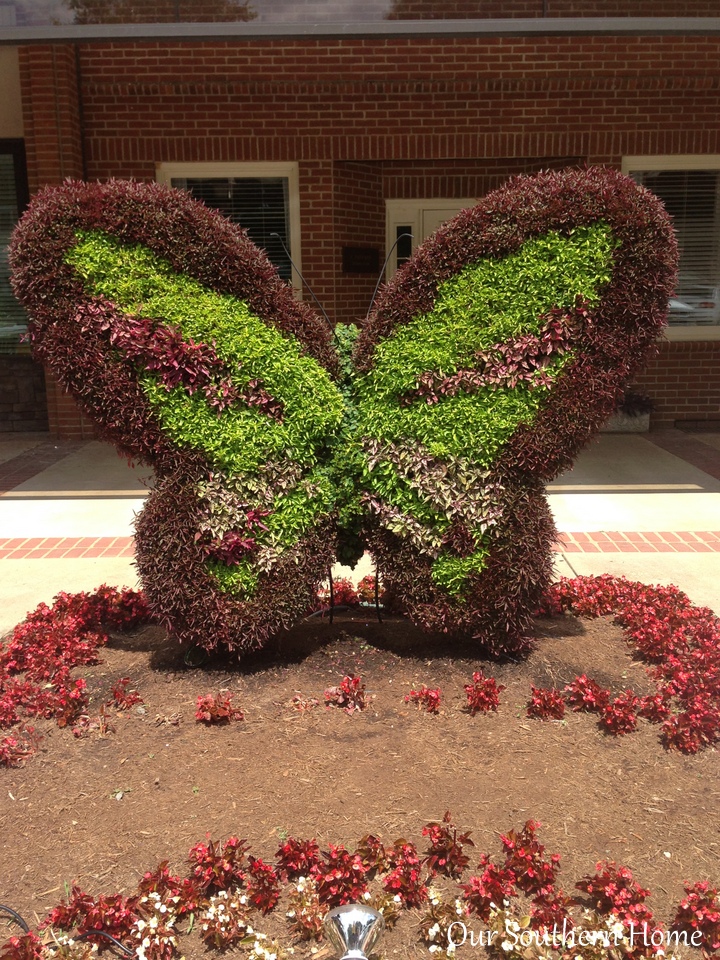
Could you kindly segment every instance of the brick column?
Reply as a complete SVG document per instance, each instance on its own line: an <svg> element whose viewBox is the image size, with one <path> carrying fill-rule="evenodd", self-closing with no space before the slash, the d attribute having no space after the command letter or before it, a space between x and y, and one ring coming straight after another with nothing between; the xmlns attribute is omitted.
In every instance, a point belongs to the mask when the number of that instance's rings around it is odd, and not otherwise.
<svg viewBox="0 0 720 960"><path fill-rule="evenodd" d="M62 183L66 178L82 179L84 174L81 115L76 49L73 45L53 44L52 45L20 47L20 70L28 179L31 195L47 185ZM71 397L64 393L50 373L46 371L49 431L58 438L81 439L93 436L93 427L80 412Z"/></svg>

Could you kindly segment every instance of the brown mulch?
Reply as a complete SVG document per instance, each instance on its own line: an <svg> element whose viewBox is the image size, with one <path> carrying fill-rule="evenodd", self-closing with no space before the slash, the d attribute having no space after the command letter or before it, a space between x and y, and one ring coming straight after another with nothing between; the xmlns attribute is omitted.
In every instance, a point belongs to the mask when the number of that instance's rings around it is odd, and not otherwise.
<svg viewBox="0 0 720 960"><path fill-rule="evenodd" d="M720 752L710 749L692 757L666 751L659 741L659 728L642 721L637 732L620 738L603 734L592 715L568 713L563 722L542 722L524 717L530 684L561 687L583 672L618 694L629 686L644 694L654 689L643 664L633 659L620 630L608 620L586 621L569 616L538 621L536 648L525 662L483 663L469 649L451 650L442 639L425 637L399 618L376 623L372 611L337 615L334 624L315 618L300 625L270 652L237 665L217 659L193 668L157 626L127 636L114 635L98 666L83 668L96 715L118 677L130 677L145 702L125 712L107 708L112 729L78 738L46 721L36 725L42 736L40 751L20 769L0 769L0 901L15 908L33 925L77 883L91 893L133 892L142 873L163 860L182 873L189 848L199 841L237 835L248 839L255 855L272 860L282 837L317 838L323 848L340 841L352 848L360 837L371 832L387 843L402 836L425 849L421 826L450 810L457 826L473 833L472 869L482 851L502 860L498 834L536 819L547 851L561 854L561 884L567 892L603 858L630 866L639 883L653 892L649 902L658 917L669 923L683 894L682 881L720 880ZM505 685L498 712L473 717L466 713L463 686L479 667ZM197 695L229 690L246 719L225 726L207 727L194 721ZM366 709L351 715L323 704L323 692L347 674L360 674L372 699ZM443 690L441 713L435 717L404 701L404 695L423 684ZM321 706L301 712L292 704L294 695L319 699ZM411 950L395 937L393 952ZM0 928L0 942L14 930Z"/></svg>

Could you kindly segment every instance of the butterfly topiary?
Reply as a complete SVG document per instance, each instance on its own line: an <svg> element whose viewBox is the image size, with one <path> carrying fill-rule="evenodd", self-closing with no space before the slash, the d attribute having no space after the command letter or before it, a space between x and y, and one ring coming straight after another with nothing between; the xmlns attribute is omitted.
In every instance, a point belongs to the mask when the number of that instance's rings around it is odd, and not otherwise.
<svg viewBox="0 0 720 960"><path fill-rule="evenodd" d="M615 171L591 167L516 178L437 231L384 289L363 327L330 327L292 294L263 254L240 230L181 191L124 181L101 184L66 183L39 193L15 231L11 249L14 289L29 311L33 351L121 452L155 467L156 485L136 523L136 556L143 587L157 618L182 641L237 651L254 650L305 613L335 557L349 560L371 549L390 604L428 630L476 640L490 654L518 652L526 643L529 618L551 578L554 529L543 486L567 466L613 408L628 381L650 354L662 328L675 278L677 251L670 221L656 197Z"/></svg>

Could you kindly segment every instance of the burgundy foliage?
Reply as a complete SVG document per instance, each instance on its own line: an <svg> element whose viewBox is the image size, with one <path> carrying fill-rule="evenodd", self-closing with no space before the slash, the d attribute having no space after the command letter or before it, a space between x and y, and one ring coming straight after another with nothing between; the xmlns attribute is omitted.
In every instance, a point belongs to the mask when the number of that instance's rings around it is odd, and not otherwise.
<svg viewBox="0 0 720 960"><path fill-rule="evenodd" d="M281 844L276 854L276 860L283 874L289 881L301 876L308 876L320 862L320 849L315 839L305 840L300 840L290 837Z"/></svg>
<svg viewBox="0 0 720 960"><path fill-rule="evenodd" d="M420 907L429 895L415 844L401 838L386 848L377 836L368 835L360 840L355 854L334 843L321 856L316 841L288 838L278 849L276 865L248 854L249 846L237 837L195 844L189 852L186 876L173 873L166 860L142 876L135 891L127 895L108 893L95 896L74 885L69 895L50 910L41 925L42 939L34 932L8 938L0 947L1 960L43 960L42 945L62 930L74 939L93 930L105 931L125 944L137 943L138 924L152 916L143 898L152 897L164 907L165 917L190 917L189 929L175 927L175 935L186 935L199 919L201 937L221 950L248 930L247 912L242 905L227 923L214 924L220 911L231 913L230 898L266 915L278 907L284 886L301 876L310 877L318 897L310 919L313 932L319 932L325 910L344 903L364 901L381 887L383 899L390 896L398 902L382 906L398 914L402 909ZM494 910L508 908L510 916L522 917L520 895L530 900L530 923L533 929L573 928L572 908L589 906L598 913L651 933L659 929L645 900L651 894L636 882L629 868L611 861L598 862L594 875L583 877L575 886L586 895L588 902L567 896L555 885L561 868L558 854L548 855L537 837L538 823L529 819L522 828L500 836L505 861L495 864L485 852L479 857L478 874L456 885L468 912L488 923ZM685 895L678 907L671 929L699 936L704 956L720 948L720 893L708 881L685 882ZM441 821L428 823L422 832L430 841L432 854L459 856L454 873L437 862L436 866L456 879L465 865L461 847L471 845L468 833L457 834L448 811ZM146 949L152 960L168 960L175 954L156 939ZM222 907L211 915L204 913L216 895L223 894ZM651 956L654 951L636 946L627 956ZM108 943L99 937L92 937L100 949ZM152 933L145 922L143 936ZM375 876L374 889L368 886Z"/></svg>
<svg viewBox="0 0 720 960"><path fill-rule="evenodd" d="M232 694L221 695L215 696L211 694L197 697L195 718L197 722L201 722L210 725L220 725L244 719L244 713L239 708L235 708L232 704Z"/></svg>
<svg viewBox="0 0 720 960"><path fill-rule="evenodd" d="M474 393L483 388L514 387L520 382L529 383L532 387L543 386L550 387L553 383L545 369L551 359L567 353L572 348L572 340L569 334L570 330L577 332L580 328L579 320L588 316L587 306L580 301L572 312L565 312L557 308L552 311L539 336L534 334L528 334L513 341L497 344L476 354L477 367L470 370L462 370L448 377L432 372L425 373L419 379L417 388L402 398L403 403L409 403L418 398L423 398L427 404L437 403L441 396L451 397L463 393Z"/></svg>
<svg viewBox="0 0 720 960"><path fill-rule="evenodd" d="M552 894L557 875L560 869L560 855L552 854L548 860L544 855L545 847L536 837L536 831L542 825L536 821L528 820L520 832L512 830L500 837L506 856L505 868L513 872L515 885L526 894L545 897Z"/></svg>
<svg viewBox="0 0 720 960"><path fill-rule="evenodd" d="M367 705L367 698L364 684L359 676L345 676L339 685L326 689L324 693L324 698L326 705L333 705L339 707L349 714L365 709Z"/></svg>
<svg viewBox="0 0 720 960"><path fill-rule="evenodd" d="M592 876L587 876L576 883L576 888L588 894L592 901L593 908L603 914L613 913L628 923L634 923L638 926L643 923L649 923L652 919L652 913L644 902L651 892L639 886L633 878L632 870L624 866L619 866L613 861L602 861L596 864L596 873Z"/></svg>
<svg viewBox="0 0 720 960"><path fill-rule="evenodd" d="M501 906L505 900L516 896L515 877L512 871L504 867L499 867L490 860L487 854L482 854L479 861L479 867L482 871L481 875L471 877L468 882L462 886L462 895L468 910L472 914L476 914L483 921L487 923L490 919L492 906Z"/></svg>
<svg viewBox="0 0 720 960"><path fill-rule="evenodd" d="M367 870L358 854L349 852L342 844L334 845L330 844L329 851L323 853L323 859L313 867L312 875L315 880L317 893L320 902L330 908L348 903L361 901L367 887Z"/></svg>

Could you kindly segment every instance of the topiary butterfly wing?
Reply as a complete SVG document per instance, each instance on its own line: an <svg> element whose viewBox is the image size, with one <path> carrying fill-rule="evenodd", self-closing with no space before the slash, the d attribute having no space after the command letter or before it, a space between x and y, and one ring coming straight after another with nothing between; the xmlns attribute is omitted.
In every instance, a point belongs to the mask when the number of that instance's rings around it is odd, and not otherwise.
<svg viewBox="0 0 720 960"><path fill-rule="evenodd" d="M677 253L671 223L657 199L615 171L593 168L517 178L439 230L387 286L359 338L355 354L356 454L360 492L367 514L368 537L391 598L421 626L460 636L474 636L494 653L515 651L524 645L530 615L551 577L554 527L543 493L544 483L566 467L614 407L620 391L651 352L662 327L675 278Z"/></svg>
<svg viewBox="0 0 720 960"><path fill-rule="evenodd" d="M268 637L306 611L334 556L334 489L328 468L329 444L343 417L343 400L335 381L338 363L327 326L294 297L265 256L232 224L182 193L156 185L117 181L104 184L67 183L39 194L16 230L11 255L16 294L28 309L34 351L98 425L99 432L127 454L154 465L158 482L136 524L137 563L146 593L158 618L184 641L243 650L260 647Z"/></svg>

